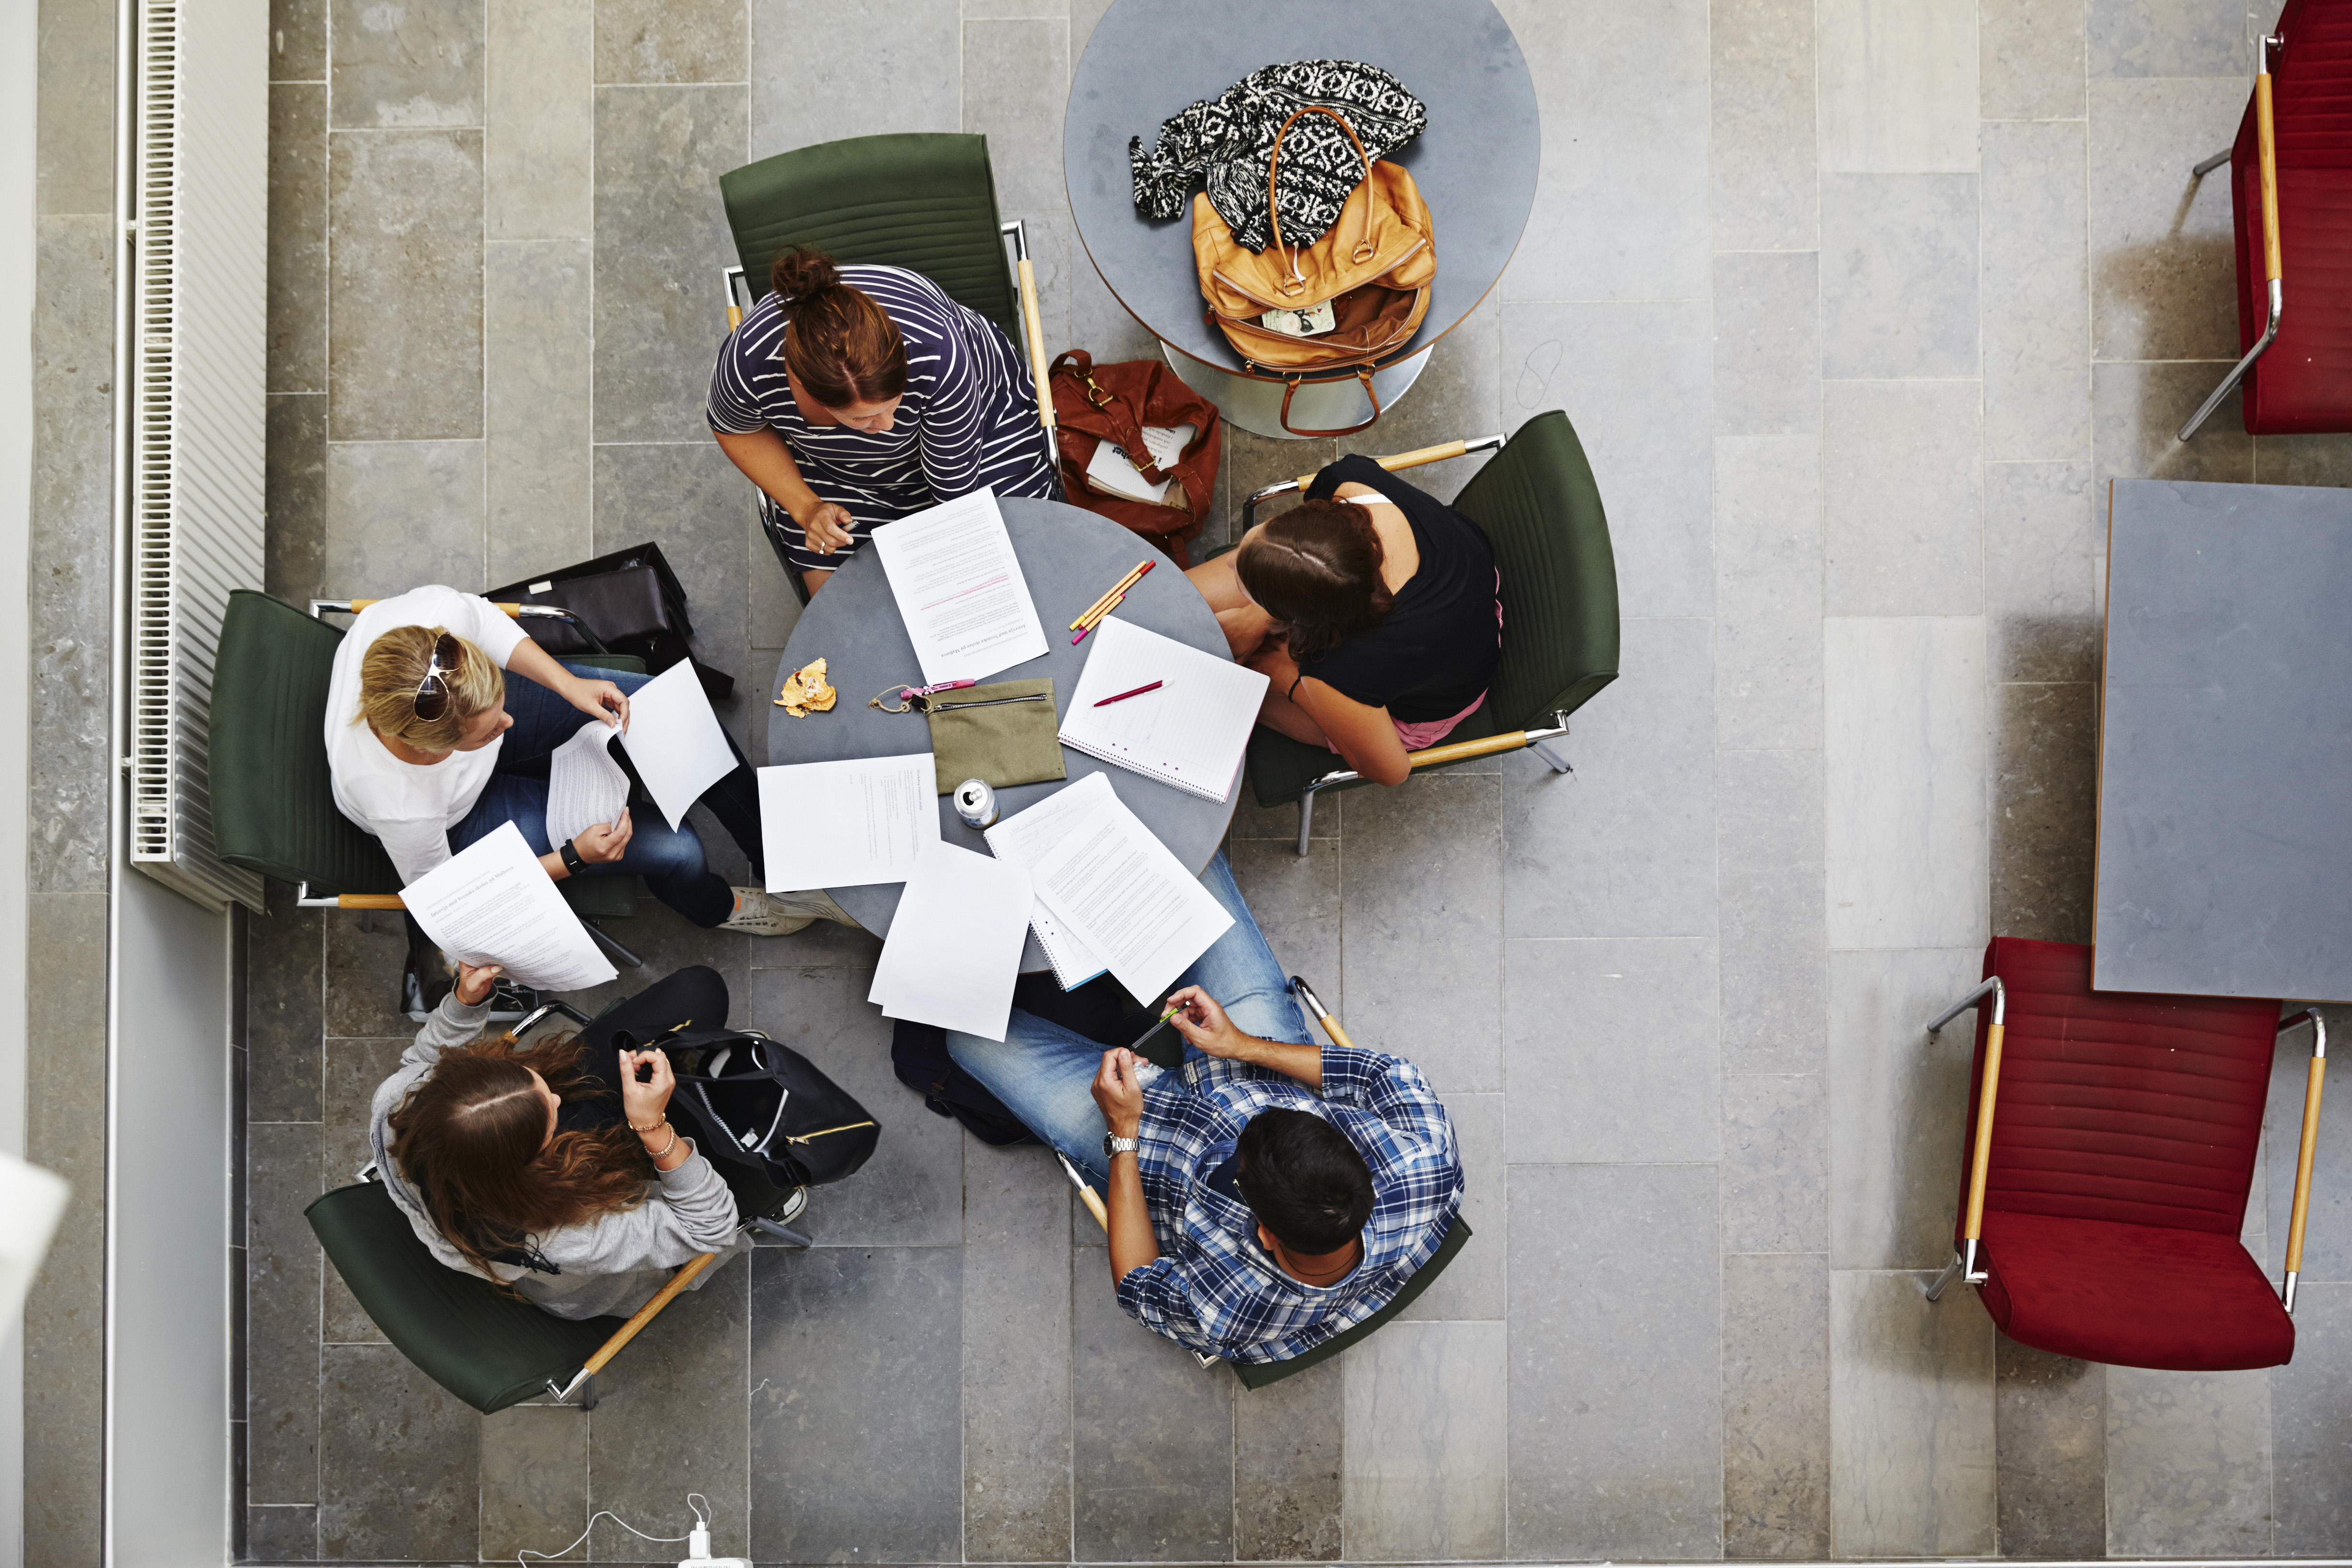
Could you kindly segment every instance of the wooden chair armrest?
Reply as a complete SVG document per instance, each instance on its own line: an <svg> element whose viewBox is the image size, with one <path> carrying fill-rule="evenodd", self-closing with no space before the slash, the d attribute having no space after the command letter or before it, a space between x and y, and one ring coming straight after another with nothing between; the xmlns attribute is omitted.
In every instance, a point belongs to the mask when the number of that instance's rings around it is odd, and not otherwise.
<svg viewBox="0 0 2352 1568"><path fill-rule="evenodd" d="M400 894L345 894L335 897L335 907L341 909L373 910L404 910L404 901Z"/></svg>
<svg viewBox="0 0 2352 1568"><path fill-rule="evenodd" d="M2280 234L2273 79L2266 68L2255 79L2255 107L2266 281L2276 282L2283 279L2283 258ZM2267 43L2263 47L2263 64L2267 67Z"/></svg>
<svg viewBox="0 0 2352 1568"><path fill-rule="evenodd" d="M1040 425L1048 434L1049 456L1056 426L1049 378L1049 365L1042 327L1042 315L1034 267L1026 237L1025 222L1017 219L1002 225L1002 232L1013 237L1016 272L1024 338L1037 398Z"/></svg>
<svg viewBox="0 0 2352 1568"><path fill-rule="evenodd" d="M1958 1266L1968 1283L1982 1283L1986 1278L1978 1262L2005 1026L2005 987L1997 975L1990 977L1929 1024L1926 1031L1932 1035L1959 1013L1979 1004L1989 993L1992 998L1992 1014L1988 1026L1983 1069L1979 1092L1975 1136L1969 1162L1969 1177L1962 1225L1963 1244ZM1930 1300L1940 1293L1944 1284L1940 1280L1930 1293Z"/></svg>
<svg viewBox="0 0 2352 1568"><path fill-rule="evenodd" d="M1504 436L1493 435L1479 437L1460 439L1398 454L1373 458L1384 470L1393 472L1480 451L1498 450L1507 443ZM1251 493L1244 500L1243 522L1244 531L1253 524L1255 505L1273 497L1308 489L1315 476L1311 473L1269 484Z"/></svg>
<svg viewBox="0 0 2352 1568"><path fill-rule="evenodd" d="M2325 1020L2315 1007L2283 1023L2280 1033L2308 1021L2315 1028L2315 1042L2308 1066L2282 1292L2283 1305L2292 1313L2299 1276L2326 1065Z"/></svg>
<svg viewBox="0 0 2352 1568"><path fill-rule="evenodd" d="M567 1385L557 1394L557 1403L562 1403L600 1371L657 1315L717 1258L717 1252L705 1252L681 1266L655 1296L631 1316L586 1362Z"/></svg>
<svg viewBox="0 0 2352 1568"><path fill-rule="evenodd" d="M1523 730L1482 739L1445 743L1408 753L1408 764L1414 769L1443 764L1524 748L1532 743L1527 731Z"/></svg>

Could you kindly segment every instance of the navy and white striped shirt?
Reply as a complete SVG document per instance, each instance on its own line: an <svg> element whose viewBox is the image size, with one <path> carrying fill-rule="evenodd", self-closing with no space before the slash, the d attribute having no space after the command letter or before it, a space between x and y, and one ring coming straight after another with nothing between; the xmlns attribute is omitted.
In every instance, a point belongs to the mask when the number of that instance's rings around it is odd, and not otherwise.
<svg viewBox="0 0 2352 1568"><path fill-rule="evenodd" d="M761 300L721 344L709 389L706 416L714 431L739 435L771 427L783 438L803 479L817 495L847 510L859 542L880 524L991 485L997 495L1059 499L1059 487L1036 411L1034 381L1024 357L992 322L957 303L927 277L893 267L856 265L840 268L842 280L870 296L896 323L906 348L907 387L888 433L866 433L843 425L812 426L803 419L791 393L781 349L788 309L774 291ZM824 557L808 549L801 529L768 497L762 510L791 543L793 564L804 570L841 567L856 546Z"/></svg>

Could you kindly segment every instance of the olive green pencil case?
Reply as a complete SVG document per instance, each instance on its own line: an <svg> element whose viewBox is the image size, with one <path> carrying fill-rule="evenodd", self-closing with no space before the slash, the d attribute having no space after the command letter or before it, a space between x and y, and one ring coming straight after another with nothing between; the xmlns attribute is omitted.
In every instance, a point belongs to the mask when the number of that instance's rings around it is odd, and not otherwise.
<svg viewBox="0 0 2352 1568"><path fill-rule="evenodd" d="M1066 778L1053 679L1045 678L975 686L919 699L929 721L934 755L937 794L948 795L966 779L978 778L997 788Z"/></svg>

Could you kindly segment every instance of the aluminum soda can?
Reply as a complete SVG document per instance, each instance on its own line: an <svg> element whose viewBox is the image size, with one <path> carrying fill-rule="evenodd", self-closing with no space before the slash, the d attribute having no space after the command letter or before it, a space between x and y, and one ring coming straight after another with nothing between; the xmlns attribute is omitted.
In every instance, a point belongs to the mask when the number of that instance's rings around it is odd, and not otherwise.
<svg viewBox="0 0 2352 1568"><path fill-rule="evenodd" d="M992 787L982 779L972 778L960 784L952 794L956 810L963 823L976 829L984 829L998 821L998 803Z"/></svg>

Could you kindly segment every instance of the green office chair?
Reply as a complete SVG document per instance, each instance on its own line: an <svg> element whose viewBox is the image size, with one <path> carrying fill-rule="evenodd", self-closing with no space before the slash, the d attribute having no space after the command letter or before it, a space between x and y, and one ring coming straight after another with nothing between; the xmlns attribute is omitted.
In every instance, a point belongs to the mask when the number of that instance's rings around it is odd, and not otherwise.
<svg viewBox="0 0 2352 1568"><path fill-rule="evenodd" d="M380 1182L370 1180L326 1193L304 1211L330 1261L373 1323L411 1363L474 1409L487 1415L527 1399L562 1396L625 1322L609 1316L574 1321L556 1318L474 1276L448 1268L434 1258ZM583 1409L595 1404L593 1374L578 1387Z"/></svg>
<svg viewBox="0 0 2352 1568"><path fill-rule="evenodd" d="M768 279L776 255L795 244L827 251L840 263L897 266L925 275L957 301L992 321L1031 357L1047 449L1055 447L1045 348L1024 224L1001 221L985 136L945 133L900 133L846 139L781 153L721 175L719 188L740 260L722 271L729 330L769 290ZM784 542L770 534L788 580L805 604L806 591L784 553ZM1019 287L1007 273L1003 241L1013 238Z"/></svg>
<svg viewBox="0 0 2352 1568"><path fill-rule="evenodd" d="M1455 442L1377 460L1392 471L1479 450L1497 451L1453 503L1486 532L1497 561L1505 622L1500 662L1486 701L1440 745L1409 754L1415 772L1532 746L1559 773L1569 767L1546 743L1568 733L1567 718L1618 675L1619 615L1613 557L1602 503L1580 442L1564 414L1552 410L1531 418L1507 442L1498 437ZM1261 727L1249 743L1246 771L1261 805L1299 802L1298 855L1307 854L1316 797L1368 783L1352 770L1333 768L1333 754ZM1243 508L1245 531L1260 501L1307 488L1313 474L1264 487L1250 496Z"/></svg>
<svg viewBox="0 0 2352 1568"><path fill-rule="evenodd" d="M321 738L332 660L344 631L265 594L239 589L231 594L215 657L210 740L212 810L216 851L226 862L296 884L298 903L310 908L401 909L399 875L376 839L343 816L332 798L329 759ZM637 881L634 877L568 878L559 888L594 937L634 969L638 959L594 922L635 914ZM591 653L575 660L642 674L644 662L633 656ZM319 601L320 611L362 607L371 601Z"/></svg>

